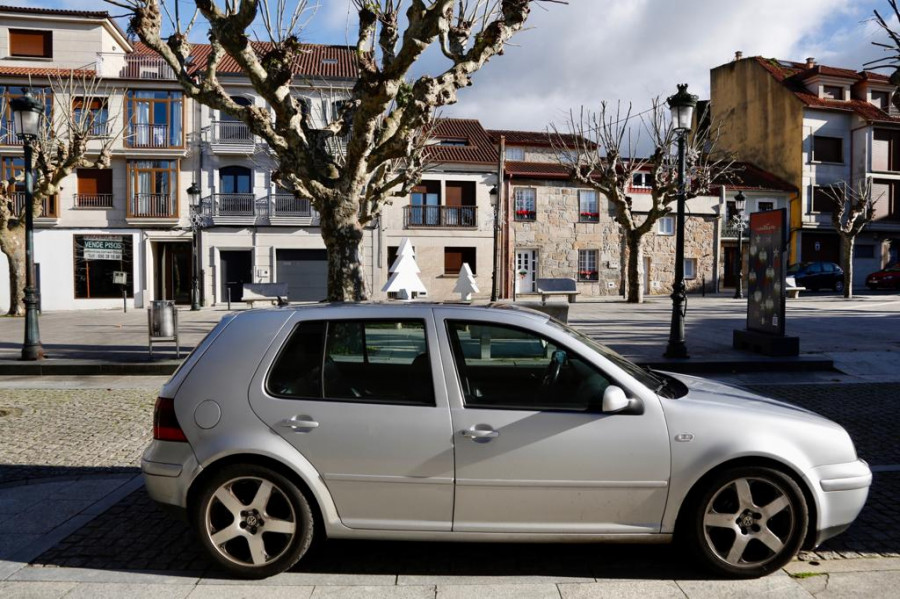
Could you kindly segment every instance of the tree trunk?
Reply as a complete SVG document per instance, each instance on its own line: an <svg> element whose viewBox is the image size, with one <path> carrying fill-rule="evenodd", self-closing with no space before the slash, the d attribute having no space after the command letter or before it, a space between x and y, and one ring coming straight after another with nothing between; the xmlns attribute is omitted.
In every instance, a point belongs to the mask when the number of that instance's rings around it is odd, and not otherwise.
<svg viewBox="0 0 900 599"><path fill-rule="evenodd" d="M855 241L855 236L842 236L841 253L841 265L843 269L843 281L844 285L843 294L843 298L852 298L853 262L853 253Z"/></svg>
<svg viewBox="0 0 900 599"><path fill-rule="evenodd" d="M25 267L25 238L24 223L16 223L18 224L0 228L0 249L7 258L9 273L10 305L7 314L13 316L24 316L25 312L24 299L24 289L26 276Z"/></svg>
<svg viewBox="0 0 900 599"><path fill-rule="evenodd" d="M321 233L328 251L328 300L353 302L368 300L360 255L360 245L363 235L363 230L355 213L349 214L345 204L336 206L331 202L321 213Z"/></svg>
<svg viewBox="0 0 900 599"><path fill-rule="evenodd" d="M626 231L626 244L628 252L628 263L627 268L628 272L627 281L628 287L626 301L629 303L643 303L643 267L642 236L633 231Z"/></svg>

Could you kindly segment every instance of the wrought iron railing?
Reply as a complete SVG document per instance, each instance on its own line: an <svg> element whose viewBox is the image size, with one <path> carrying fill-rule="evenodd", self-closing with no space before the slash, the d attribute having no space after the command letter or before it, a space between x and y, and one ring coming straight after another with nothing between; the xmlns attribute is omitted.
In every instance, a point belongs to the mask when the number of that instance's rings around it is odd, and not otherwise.
<svg viewBox="0 0 900 599"><path fill-rule="evenodd" d="M274 216L301 217L311 217L314 212L308 199L297 198L291 194L272 194L270 198Z"/></svg>
<svg viewBox="0 0 900 599"><path fill-rule="evenodd" d="M208 198L204 199L203 205L209 216L254 216L256 199L252 193L220 193L218 194L213 194Z"/></svg>
<svg viewBox="0 0 900 599"><path fill-rule="evenodd" d="M57 209L57 196L52 196L43 198L42 203L42 209L38 217L51 218L55 218L58 216ZM25 204L25 192L13 192L10 197L10 206L12 213L17 215L21 213Z"/></svg>
<svg viewBox="0 0 900 599"><path fill-rule="evenodd" d="M469 228L477 226L477 206L423 206L405 206L405 224L406 228L423 227L454 227Z"/></svg>
<svg viewBox="0 0 900 599"><path fill-rule="evenodd" d="M75 208L113 208L113 194L74 194Z"/></svg>
<svg viewBox="0 0 900 599"><path fill-rule="evenodd" d="M160 56L144 54L128 54L124 56L124 66L122 66L118 76L122 78L136 79L171 80L175 79L175 74L169 65Z"/></svg>
<svg viewBox="0 0 900 599"><path fill-rule="evenodd" d="M177 217L177 211L174 197L170 194L135 193L130 199L128 217L145 218L172 218Z"/></svg>
<svg viewBox="0 0 900 599"><path fill-rule="evenodd" d="M136 148L157 148L182 147L181 132L173 129L167 124L131 123L128 128L128 133L126 137L126 144L131 147Z"/></svg>
<svg viewBox="0 0 900 599"><path fill-rule="evenodd" d="M213 143L243 145L249 145L254 143L254 138L248 126L242 122L231 120L213 120L211 126L211 134Z"/></svg>
<svg viewBox="0 0 900 599"><path fill-rule="evenodd" d="M23 145L23 143L16 134L15 125L11 119L2 123L2 127L0 127L0 144L5 145Z"/></svg>
<svg viewBox="0 0 900 599"><path fill-rule="evenodd" d="M723 220L722 235L723 238L732 238L736 239L740 237L741 225L735 220L731 219ZM747 225L746 221L743 225L743 234L744 238L747 238Z"/></svg>

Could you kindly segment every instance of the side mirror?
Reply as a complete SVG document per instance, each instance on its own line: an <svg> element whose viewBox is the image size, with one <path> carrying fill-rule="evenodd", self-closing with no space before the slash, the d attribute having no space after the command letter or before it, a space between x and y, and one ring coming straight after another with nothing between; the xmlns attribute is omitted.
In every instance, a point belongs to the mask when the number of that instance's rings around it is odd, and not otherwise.
<svg viewBox="0 0 900 599"><path fill-rule="evenodd" d="M602 412L609 414L618 413L628 408L631 404L622 388L614 385L609 385L604 391L602 403Z"/></svg>

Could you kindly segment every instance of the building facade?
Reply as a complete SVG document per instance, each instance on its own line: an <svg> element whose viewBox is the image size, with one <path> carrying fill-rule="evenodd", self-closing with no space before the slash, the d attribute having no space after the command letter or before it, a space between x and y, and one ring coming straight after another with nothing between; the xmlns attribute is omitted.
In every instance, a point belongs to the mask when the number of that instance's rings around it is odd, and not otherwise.
<svg viewBox="0 0 900 599"><path fill-rule="evenodd" d="M737 55L735 60L711 70L711 109L724 126L721 145L738 153L741 159L751 162L778 176L799 190L790 207L791 243L791 262L822 260L839 262L840 240L831 223L831 205L827 190L831 185L844 182L855 187L863 179L872 183L875 213L874 220L857 239L854 255L854 285L861 285L866 274L898 259L900 248L900 197L897 186L900 175L900 160L893 160L900 134L900 119L894 105L896 89L885 76L875 73L817 65L812 57L803 63L757 57L743 58Z"/></svg>

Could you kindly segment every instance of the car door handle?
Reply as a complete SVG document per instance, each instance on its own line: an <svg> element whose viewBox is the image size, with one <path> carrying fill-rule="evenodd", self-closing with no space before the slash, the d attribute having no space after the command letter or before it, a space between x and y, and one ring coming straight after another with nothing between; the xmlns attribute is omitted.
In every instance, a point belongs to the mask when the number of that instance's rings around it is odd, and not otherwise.
<svg viewBox="0 0 900 599"><path fill-rule="evenodd" d="M461 436L473 439L492 439L500 436L499 432L485 425L477 425L461 431Z"/></svg>
<svg viewBox="0 0 900 599"><path fill-rule="evenodd" d="M290 428L296 431L312 429L318 428L319 423L308 416L295 416L291 418L283 420L279 423L280 426Z"/></svg>

